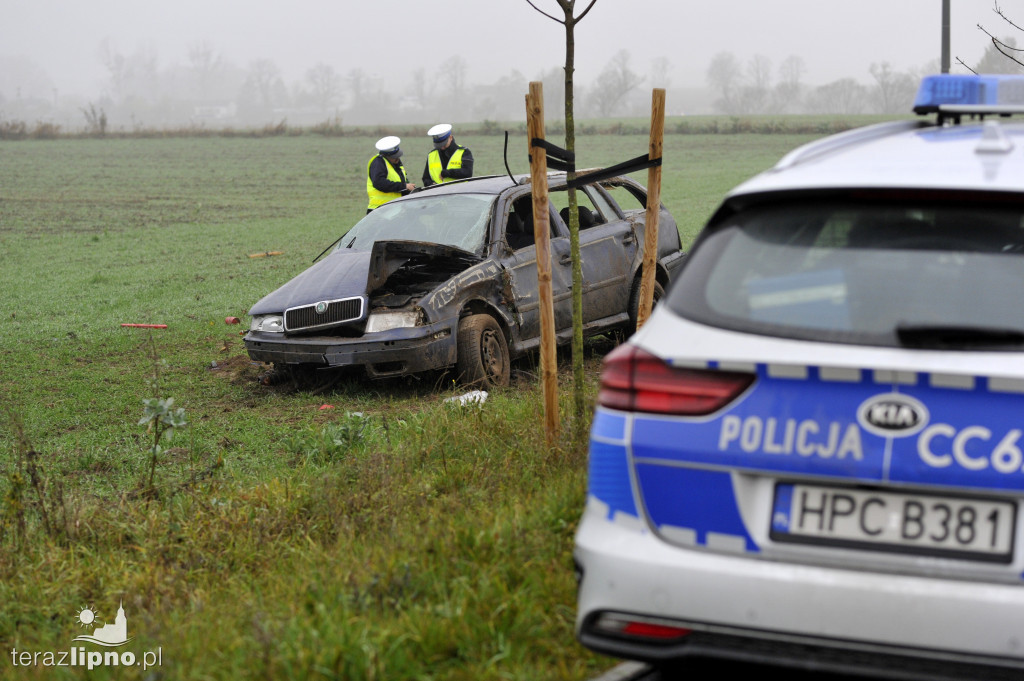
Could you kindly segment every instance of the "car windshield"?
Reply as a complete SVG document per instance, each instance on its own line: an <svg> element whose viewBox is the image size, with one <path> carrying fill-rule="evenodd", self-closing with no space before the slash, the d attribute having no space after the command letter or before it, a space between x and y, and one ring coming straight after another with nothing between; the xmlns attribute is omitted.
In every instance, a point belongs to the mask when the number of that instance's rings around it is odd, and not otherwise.
<svg viewBox="0 0 1024 681"><path fill-rule="evenodd" d="M1024 276L1024 207L980 203L977 196L971 203L937 204L933 201L831 202L776 204L751 209L731 217L698 245L667 303L677 314L713 325L778 336L877 345L922 345L935 347L1020 346L1024 338L1024 296L1019 295Z"/></svg>
<svg viewBox="0 0 1024 681"><path fill-rule="evenodd" d="M386 203L368 214L353 227L340 241L337 249L350 248L369 250L375 241L405 240L426 242L451 246L473 253L482 254L486 242L488 222L495 199L494 195L474 194L443 194Z"/></svg>

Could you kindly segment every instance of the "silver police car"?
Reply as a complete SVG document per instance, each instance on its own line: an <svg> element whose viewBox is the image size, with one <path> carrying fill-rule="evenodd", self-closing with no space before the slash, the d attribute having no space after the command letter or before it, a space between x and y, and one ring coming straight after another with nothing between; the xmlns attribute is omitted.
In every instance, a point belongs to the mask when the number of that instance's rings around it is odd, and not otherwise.
<svg viewBox="0 0 1024 681"><path fill-rule="evenodd" d="M579 576L577 635L585 646L614 656L652 661L714 657L909 679L1024 678L1024 125L1006 114L1024 112L1024 77L942 75L923 80L914 108L922 117L863 128L806 145L731 192L703 230L672 290L640 331L606 358L590 443L588 497L574 547Z"/></svg>

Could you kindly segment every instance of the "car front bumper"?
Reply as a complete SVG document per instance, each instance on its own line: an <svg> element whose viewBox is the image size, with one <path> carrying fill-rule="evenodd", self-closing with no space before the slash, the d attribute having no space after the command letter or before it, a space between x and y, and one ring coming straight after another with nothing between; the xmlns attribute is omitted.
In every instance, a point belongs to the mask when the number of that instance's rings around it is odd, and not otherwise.
<svg viewBox="0 0 1024 681"><path fill-rule="evenodd" d="M253 361L272 362L279 365L306 365L323 368L364 367L370 376L377 378L406 375L449 367L455 364L457 353L457 317L427 325L394 329L351 338L325 335L298 336L250 331L243 339L249 356Z"/></svg>
<svg viewBox="0 0 1024 681"><path fill-rule="evenodd" d="M575 557L581 576L578 598L577 635L586 647L617 657L663 662L692 656L727 658L847 672L878 672L878 668L899 666L904 678L1024 678L1024 586L986 583L798 564L673 546L659 539L642 519L617 512L609 519L606 506L591 497L577 532ZM602 617L650 618L692 630L693 634L660 641L620 634L602 627Z"/></svg>

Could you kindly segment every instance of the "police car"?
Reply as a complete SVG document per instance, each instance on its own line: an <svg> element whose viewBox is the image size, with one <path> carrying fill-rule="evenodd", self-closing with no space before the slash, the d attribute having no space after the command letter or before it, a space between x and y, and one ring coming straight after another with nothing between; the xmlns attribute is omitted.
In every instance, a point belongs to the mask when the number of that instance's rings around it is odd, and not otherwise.
<svg viewBox="0 0 1024 681"><path fill-rule="evenodd" d="M1024 111L1024 78L944 75L924 78L914 107L921 117L863 128L808 144L728 194L697 240L679 278L644 328L607 357L591 434L587 504L575 539L579 580L577 635L585 646L615 656L651 661L725 657L801 668L912 678L1024 678L1024 202L1024 125L1007 115Z"/></svg>

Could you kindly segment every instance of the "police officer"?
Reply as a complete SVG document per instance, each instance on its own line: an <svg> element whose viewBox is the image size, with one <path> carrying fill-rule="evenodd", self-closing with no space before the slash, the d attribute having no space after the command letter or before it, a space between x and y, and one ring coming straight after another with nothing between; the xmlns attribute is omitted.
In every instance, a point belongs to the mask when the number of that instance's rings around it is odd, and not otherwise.
<svg viewBox="0 0 1024 681"><path fill-rule="evenodd" d="M429 153L422 178L424 186L428 186L458 179L468 178L472 176L473 166L473 157L470 150L455 143L451 124L438 124L431 128L427 134L432 137L435 149Z"/></svg>
<svg viewBox="0 0 1024 681"><path fill-rule="evenodd" d="M409 193L415 189L415 185L409 182L407 174L401 160L403 153L399 146L401 139L393 135L379 139L375 145L378 152L368 161L366 187L368 198L368 213L389 201Z"/></svg>

